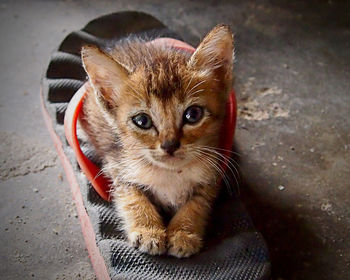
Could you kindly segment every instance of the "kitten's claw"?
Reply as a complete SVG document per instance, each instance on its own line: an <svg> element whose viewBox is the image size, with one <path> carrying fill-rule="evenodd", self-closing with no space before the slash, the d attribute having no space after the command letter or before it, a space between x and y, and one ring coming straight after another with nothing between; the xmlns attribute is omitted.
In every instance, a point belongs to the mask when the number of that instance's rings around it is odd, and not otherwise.
<svg viewBox="0 0 350 280"><path fill-rule="evenodd" d="M168 238L168 254L174 256L178 258L188 257L196 253L201 249L202 245L202 241L201 237L197 234L193 233L189 233L184 231L178 231L171 234Z"/></svg>
<svg viewBox="0 0 350 280"><path fill-rule="evenodd" d="M166 234L165 230L160 229L148 228L137 228L129 234L128 238L130 243L133 247L137 248L142 252L147 253L151 255L160 255L166 253Z"/></svg>

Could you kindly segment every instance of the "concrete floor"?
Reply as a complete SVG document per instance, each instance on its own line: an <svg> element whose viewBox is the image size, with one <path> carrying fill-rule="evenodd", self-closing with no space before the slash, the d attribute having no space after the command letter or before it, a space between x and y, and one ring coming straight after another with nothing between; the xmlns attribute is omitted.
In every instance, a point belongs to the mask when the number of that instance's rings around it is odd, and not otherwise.
<svg viewBox="0 0 350 280"><path fill-rule="evenodd" d="M230 24L236 35L237 62L235 71L239 110L239 115L236 139L236 149L241 155L238 159L242 173L241 193L258 229L263 233L270 249L273 266L273 279L350 279L350 97L349 93L350 69L350 6L344 2L330 1L189 1L115 1L20 1L0 1L0 64L1 68L0 125L1 164L0 169L0 233L0 255L1 259L0 274L2 279L94 279L67 182L42 119L39 104L40 78L46 67L50 53L69 32L78 29L95 17L120 10L137 10L151 13L183 36L188 42L195 44L211 27L222 22Z"/></svg>

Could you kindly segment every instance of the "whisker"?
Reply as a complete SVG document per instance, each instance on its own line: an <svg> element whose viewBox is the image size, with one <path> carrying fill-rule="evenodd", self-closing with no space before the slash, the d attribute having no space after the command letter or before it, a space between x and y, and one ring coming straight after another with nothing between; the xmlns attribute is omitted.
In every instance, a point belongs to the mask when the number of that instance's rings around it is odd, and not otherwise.
<svg viewBox="0 0 350 280"><path fill-rule="evenodd" d="M222 178L223 176L223 174L221 169L219 169L217 165L211 160L205 157L204 157L198 152L199 153L195 153L194 155L199 162L203 163L208 167L209 166L204 163L208 163L212 168L213 166L215 170L219 173ZM203 162L204 160L206 161L204 162Z"/></svg>
<svg viewBox="0 0 350 280"><path fill-rule="evenodd" d="M192 145L195 147L200 146L198 147L203 147L212 149L222 151L228 152L236 155L241 156L241 154L237 152L227 149L220 148L218 147L214 147L203 145Z"/></svg>
<svg viewBox="0 0 350 280"><path fill-rule="evenodd" d="M230 172L233 176L237 185L237 189L239 194L240 194L239 185L239 183L236 177L236 174L237 174L240 180L240 175L237 169L236 168L230 160L230 159L221 154L216 152L218 154L211 154L210 152L215 152L213 151L207 152L209 151L203 152L205 151L201 151L201 153L210 157L217 160L223 164L228 168ZM232 170L232 167L236 172L236 173Z"/></svg>
<svg viewBox="0 0 350 280"><path fill-rule="evenodd" d="M203 153L202 155L199 151L195 151L199 157L199 161L203 163L203 159L204 160L212 166L218 173L224 182L231 196L232 194L230 187L231 186L226 176L226 175L221 168L223 168L219 165L213 160L207 157L203 157Z"/></svg>
<svg viewBox="0 0 350 280"><path fill-rule="evenodd" d="M189 94L187 98L189 98L196 94L204 91L206 89L199 89L195 91L190 94Z"/></svg>
<svg viewBox="0 0 350 280"><path fill-rule="evenodd" d="M184 91L185 95L187 95L187 90L192 81L193 77L194 79L195 72L194 72L191 77Z"/></svg>
<svg viewBox="0 0 350 280"><path fill-rule="evenodd" d="M238 167L240 165L232 158L222 154L223 153L221 153L209 148L206 148L202 147L201 149L205 150L206 151L215 153L216 155L222 158L225 162L226 164L226 161L231 164L232 167L234 168L238 175L239 177L239 173L238 170L237 170L235 165L233 163L237 164Z"/></svg>
<svg viewBox="0 0 350 280"><path fill-rule="evenodd" d="M239 183L236 177L236 174L237 174L240 179L240 175L237 169L234 165L232 161L231 163L232 160L237 164L234 160L212 149L200 147L201 146L194 147L194 149L198 152L202 154L202 156L206 156L211 158L225 165L233 176L233 177L235 180L237 186L237 190L238 194L240 194L239 185ZM221 165L219 166L222 168L223 168ZM236 172L236 173L233 170L233 168Z"/></svg>
<svg viewBox="0 0 350 280"><path fill-rule="evenodd" d="M192 87L187 94L190 95L191 95L192 90L193 90L202 84L206 82L207 81L203 80L199 82Z"/></svg>

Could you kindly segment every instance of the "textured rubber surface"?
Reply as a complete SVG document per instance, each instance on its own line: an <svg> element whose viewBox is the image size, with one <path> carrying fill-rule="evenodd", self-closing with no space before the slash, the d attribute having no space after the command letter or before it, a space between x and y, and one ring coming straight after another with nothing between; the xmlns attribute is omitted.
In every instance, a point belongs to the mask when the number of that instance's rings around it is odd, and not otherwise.
<svg viewBox="0 0 350 280"><path fill-rule="evenodd" d="M52 57L43 81L42 93L44 98L44 104L54 124L54 130L61 140L64 151L73 166L85 207L91 222L96 240L86 240L91 243L95 241L105 261L111 279L237 279L269 279L270 265L267 248L261 236L254 228L248 215L238 197L234 195L229 195L224 189L215 206L207 237L206 245L202 252L187 259L177 259L165 256L155 257L140 253L136 250L128 246L122 234L118 229L118 221L114 214L113 205L103 200L95 191L80 172L71 149L66 143L62 124L67 103L73 95L85 82L86 76L82 68L79 53L82 44L94 44L104 47L112 46L117 40L130 34L136 34L150 38L158 36L181 39L178 35L166 28L161 22L149 15L137 12L123 12L105 16L92 21L81 30L70 34L66 37ZM93 159L93 151L87 143L83 148L89 157Z"/></svg>

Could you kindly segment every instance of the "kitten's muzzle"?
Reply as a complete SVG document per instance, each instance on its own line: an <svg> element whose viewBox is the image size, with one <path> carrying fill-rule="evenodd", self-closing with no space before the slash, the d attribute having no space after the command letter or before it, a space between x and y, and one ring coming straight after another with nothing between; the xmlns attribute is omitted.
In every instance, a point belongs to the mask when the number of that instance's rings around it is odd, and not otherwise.
<svg viewBox="0 0 350 280"><path fill-rule="evenodd" d="M173 139L171 140L167 140L162 143L160 147L168 154L171 155L175 154L174 153L180 146L181 145L179 140L177 139Z"/></svg>

